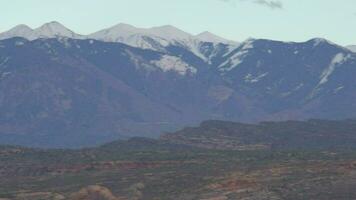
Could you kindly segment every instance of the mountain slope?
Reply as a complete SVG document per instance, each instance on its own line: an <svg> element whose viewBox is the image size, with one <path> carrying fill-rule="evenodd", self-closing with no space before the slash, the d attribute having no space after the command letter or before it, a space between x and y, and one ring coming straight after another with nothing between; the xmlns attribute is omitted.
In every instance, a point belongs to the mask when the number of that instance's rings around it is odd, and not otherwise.
<svg viewBox="0 0 356 200"><path fill-rule="evenodd" d="M235 50L217 67L220 73L229 84L229 87L250 99L249 104L253 104L252 108L261 107L264 113L259 113L254 117L261 119L270 117L274 119L278 118L285 119L318 117L323 118L339 118L356 117L353 113L348 111L355 109L352 102L356 88L353 82L352 74L356 73L356 54L344 48L324 40L318 39L314 39L303 43L287 43L275 41L263 40L248 40Z"/></svg>
<svg viewBox="0 0 356 200"><path fill-rule="evenodd" d="M38 30L49 37L29 40L22 37L0 40L0 139L3 143L42 146L63 146L92 145L120 137L143 136L157 136L162 132L212 119L251 122L270 120L303 119L316 118L335 119L356 118L356 107L354 103L356 87L353 76L356 72L356 54L345 48L323 39L314 39L300 43L250 39L240 44L235 48L228 44L198 41L199 45L193 50L182 44L185 37L192 38L188 33L180 32L171 26L139 30L128 25L120 25L122 34L132 35L138 31L147 35L148 30L155 34L170 35L172 40L158 49L135 47L118 42L106 42L93 39L75 39L59 36L58 32L69 37L73 33L60 26L53 26L53 24ZM15 29L19 34L26 34L32 30L23 25ZM150 43L159 36L150 35ZM217 38L207 33L208 39ZM175 36L170 31L180 33Z"/></svg>
<svg viewBox="0 0 356 200"><path fill-rule="evenodd" d="M139 70L143 77L153 72L158 77L165 73L177 78L181 77L181 71L177 72L173 68L169 71L162 70L160 65L154 64L165 56L160 53L132 48L121 44L107 44L97 41L93 45L91 40L56 40L58 39L29 41L19 38L1 41L0 53L1 57L0 72L1 76L0 83L0 107L1 112L0 123L2 143L14 143L33 142L38 145L62 145L73 146L87 143L81 140L91 134L90 143L108 140L124 135L129 136L146 132L146 134L157 134L157 127L170 127L187 120L181 117L182 112L171 106L154 101L136 88L133 82L124 82L130 80L138 82L140 74L127 79L120 80L119 75L115 76L114 67L122 75L128 77L130 70L133 75ZM180 61L180 65L187 66L184 62ZM98 45L92 49L88 47Z"/></svg>

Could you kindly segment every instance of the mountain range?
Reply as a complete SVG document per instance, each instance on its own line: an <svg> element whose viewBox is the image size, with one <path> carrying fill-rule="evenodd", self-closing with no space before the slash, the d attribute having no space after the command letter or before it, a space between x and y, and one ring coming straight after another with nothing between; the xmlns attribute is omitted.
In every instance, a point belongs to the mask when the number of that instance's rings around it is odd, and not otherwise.
<svg viewBox="0 0 356 200"><path fill-rule="evenodd" d="M0 34L0 141L5 144L16 144L45 147L75 147L92 145L117 139L135 136L146 136L155 137L164 132L211 119L253 122L268 120L301 120L313 118L336 119L355 118L356 114L354 73L356 73L356 56L351 47L344 47L321 38L312 39L305 42L285 42L261 39L249 39L241 43L227 40L208 32L196 35L190 34L171 26L166 26L144 29L125 24L121 24L86 36L77 34L57 22L51 22L35 29L22 25Z"/></svg>
<svg viewBox="0 0 356 200"><path fill-rule="evenodd" d="M138 28L131 25L121 23L109 28L85 36L83 35L77 34L67 28L58 22L54 21L45 24L35 29L33 29L25 25L19 25L3 33L0 33L0 39L7 39L15 37L21 37L31 41L38 39L64 37L74 39L93 39L106 42L117 42L144 49L149 49L159 51L164 51L166 47L172 44L183 46L185 47L203 59L208 59L201 53L200 44L203 42L210 42L216 44L222 43L229 45L231 49L236 47L239 43L225 39L224 39L209 32L204 32L197 35L193 35L185 32L175 27L168 25L159 27L147 28Z"/></svg>

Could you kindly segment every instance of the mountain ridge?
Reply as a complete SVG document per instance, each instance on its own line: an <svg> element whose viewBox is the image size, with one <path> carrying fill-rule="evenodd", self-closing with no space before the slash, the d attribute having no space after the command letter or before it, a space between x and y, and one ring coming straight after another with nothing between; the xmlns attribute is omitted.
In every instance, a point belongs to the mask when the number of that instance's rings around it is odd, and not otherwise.
<svg viewBox="0 0 356 200"><path fill-rule="evenodd" d="M124 43L128 45L145 49L150 49L158 51L163 51L163 49L170 45L180 45L190 50L203 59L208 59L200 51L201 43L210 42L216 44L223 43L234 48L238 43L230 40L224 39L218 36L209 33L209 36L200 34L195 36L170 25L158 26L150 28L139 28L128 24L122 23L113 26L87 35L80 35L67 28L63 25L56 21L51 21L53 22L46 23L35 29L33 29L25 25L20 25L13 28L0 34L0 40L16 37L22 37L29 40L34 40L44 38L48 38L65 37L75 39L94 39L107 42L117 42Z"/></svg>
<svg viewBox="0 0 356 200"><path fill-rule="evenodd" d="M249 122L272 120L302 120L311 118L334 119L354 118L356 113L354 76L356 69L356 54L345 48L324 39L317 38L300 43L285 42L261 39L250 39L235 47L220 43L202 42L192 49L181 43L172 43L160 46L155 37L145 37L145 41L160 48L141 48L118 42L106 42L93 39L75 39L56 36L56 29L48 32L55 38L44 38L32 40L17 37L0 41L0 139L3 143L53 147L93 145L119 138L138 136L156 137L161 133L210 119Z"/></svg>
<svg viewBox="0 0 356 200"><path fill-rule="evenodd" d="M91 37L99 32L107 32L115 29L118 33L118 35L127 34L126 36L132 34L140 34L159 35L163 38L177 39L178 38L182 39L182 38L186 39L188 37L194 37L194 35L183 31L171 25L156 26L149 28L139 28L129 24L124 23L120 23L116 25L85 35L78 34L64 26L64 25L56 21L51 21L40 26L34 29L31 28L25 24L21 24L1 33L0 34L0 39L8 39L12 37L22 37L16 30L22 30L27 29L27 31L40 31L44 29L56 29L57 35L49 33L36 35L36 37L28 35L23 35L24 38L31 40L38 39L42 37L47 38L53 38L57 36L65 37L69 37L75 39L96 39ZM221 37L215 35L207 31L206 31L196 35L198 37L204 35L209 34L210 37L213 37L215 42L223 42L227 43L228 41L233 42L235 41L225 39ZM85 38L78 38L75 36L80 36ZM67 34L66 32L70 32L72 34ZM209 42L214 42L212 41L206 41Z"/></svg>

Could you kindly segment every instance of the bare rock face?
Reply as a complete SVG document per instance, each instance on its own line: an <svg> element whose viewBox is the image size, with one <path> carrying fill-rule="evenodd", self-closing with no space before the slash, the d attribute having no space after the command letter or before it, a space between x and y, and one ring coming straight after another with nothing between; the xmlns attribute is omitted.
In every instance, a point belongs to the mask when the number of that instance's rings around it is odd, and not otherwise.
<svg viewBox="0 0 356 200"><path fill-rule="evenodd" d="M94 186L89 186L85 188L84 188L77 192L72 194L69 198L69 200L120 200L122 199L115 196L114 196L110 190L104 187L96 185L92 185Z"/></svg>

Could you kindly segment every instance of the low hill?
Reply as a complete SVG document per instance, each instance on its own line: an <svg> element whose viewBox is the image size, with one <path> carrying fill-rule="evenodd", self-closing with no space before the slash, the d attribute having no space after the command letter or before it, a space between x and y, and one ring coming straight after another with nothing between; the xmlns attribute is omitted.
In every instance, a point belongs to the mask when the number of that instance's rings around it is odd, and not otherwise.
<svg viewBox="0 0 356 200"><path fill-rule="evenodd" d="M325 120L309 120L307 121L264 122L257 124L248 124L220 121L208 121L204 122L198 127L192 127L183 129L177 132L162 135L161 139L172 143L181 144L211 149L249 150L264 149L278 150L289 149L301 150L324 149L356 149L356 120L350 120L335 121Z"/></svg>

